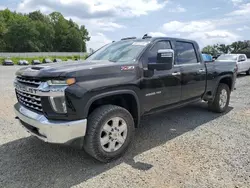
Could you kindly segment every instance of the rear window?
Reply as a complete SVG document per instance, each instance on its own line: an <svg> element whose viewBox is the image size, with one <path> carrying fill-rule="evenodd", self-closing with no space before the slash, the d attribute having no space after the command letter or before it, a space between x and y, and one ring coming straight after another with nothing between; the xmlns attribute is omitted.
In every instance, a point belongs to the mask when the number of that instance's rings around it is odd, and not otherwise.
<svg viewBox="0 0 250 188"><path fill-rule="evenodd" d="M176 42L176 51L177 55L175 56L177 56L176 63L179 64L191 64L198 63L197 55L196 54L195 49L192 43L186 42Z"/></svg>

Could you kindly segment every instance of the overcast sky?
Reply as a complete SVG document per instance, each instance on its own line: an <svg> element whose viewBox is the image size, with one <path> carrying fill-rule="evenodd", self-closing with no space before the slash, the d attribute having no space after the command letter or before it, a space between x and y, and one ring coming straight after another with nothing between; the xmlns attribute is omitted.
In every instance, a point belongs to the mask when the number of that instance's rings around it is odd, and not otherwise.
<svg viewBox="0 0 250 188"><path fill-rule="evenodd" d="M60 11L67 19L71 18L79 24L85 25L90 32L91 40L88 44L88 48L92 48L96 49L101 46L114 40L118 40L121 38L131 36L142 37L146 32L153 36L165 36L186 38L191 39L195 39L202 47L209 44L220 43L230 43L239 40L250 40L250 0L169 0L0 0L0 9L8 8L11 10L27 13L32 11L39 10L44 13L48 14L53 11Z"/></svg>

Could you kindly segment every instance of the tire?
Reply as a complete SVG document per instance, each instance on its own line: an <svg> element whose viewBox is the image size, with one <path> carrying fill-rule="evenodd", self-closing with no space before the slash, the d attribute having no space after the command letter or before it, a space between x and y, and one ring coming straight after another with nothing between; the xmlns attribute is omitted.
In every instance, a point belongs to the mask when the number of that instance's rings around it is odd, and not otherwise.
<svg viewBox="0 0 250 188"><path fill-rule="evenodd" d="M221 83L220 83L217 89L217 91L213 102L209 102L208 105L209 109L214 112L218 113L222 113L226 111L228 107L230 99L230 96L231 92L228 86L228 85ZM226 96L226 100L224 97L224 100L221 98L224 96ZM221 100L223 100L224 102L222 104ZM222 95L222 91L224 94L225 95ZM225 91L226 93L224 93Z"/></svg>
<svg viewBox="0 0 250 188"><path fill-rule="evenodd" d="M128 148L130 144L133 139L135 127L134 129L134 121L132 115L125 109L121 107L113 105L104 105L94 110L90 115L88 119L87 129L85 137L83 146L85 151L90 155L99 161L106 163L118 158L122 156ZM127 130L121 133L122 130L125 126L126 123ZM117 141L123 139L124 143ZM102 144L109 140L109 141L106 145ZM117 127L122 129L118 131ZM115 131L117 132L112 132L112 130Z"/></svg>
<svg viewBox="0 0 250 188"><path fill-rule="evenodd" d="M250 67L248 71L246 71L246 75L250 75Z"/></svg>

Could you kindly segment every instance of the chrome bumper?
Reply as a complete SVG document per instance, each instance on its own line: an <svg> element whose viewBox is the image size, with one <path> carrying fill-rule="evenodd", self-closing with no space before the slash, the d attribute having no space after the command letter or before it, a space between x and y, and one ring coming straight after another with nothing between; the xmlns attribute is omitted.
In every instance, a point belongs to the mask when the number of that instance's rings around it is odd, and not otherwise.
<svg viewBox="0 0 250 188"><path fill-rule="evenodd" d="M15 113L17 117L21 120L21 123L26 130L27 131L32 135L33 135L46 142L53 143L59 143L61 144L66 143L75 139L78 138L85 136L87 125L87 121L86 119L74 121L52 121L47 119L44 115L36 113L22 106L18 103L14 106Z"/></svg>

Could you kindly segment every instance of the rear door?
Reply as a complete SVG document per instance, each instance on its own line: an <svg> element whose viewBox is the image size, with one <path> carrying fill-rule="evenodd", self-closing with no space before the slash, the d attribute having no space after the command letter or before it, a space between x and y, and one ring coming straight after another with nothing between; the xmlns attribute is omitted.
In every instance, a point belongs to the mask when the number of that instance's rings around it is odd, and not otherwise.
<svg viewBox="0 0 250 188"><path fill-rule="evenodd" d="M184 41L176 41L175 44L176 60L175 62L176 66L180 67L181 73L181 86L182 90L181 95L181 100L183 101L191 99L199 98L204 94L206 86L206 68L204 63L201 58L201 57L197 52L199 51L198 46L193 43Z"/></svg>

